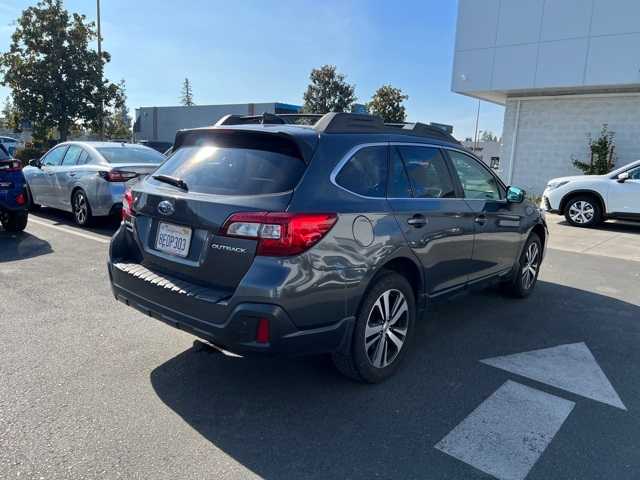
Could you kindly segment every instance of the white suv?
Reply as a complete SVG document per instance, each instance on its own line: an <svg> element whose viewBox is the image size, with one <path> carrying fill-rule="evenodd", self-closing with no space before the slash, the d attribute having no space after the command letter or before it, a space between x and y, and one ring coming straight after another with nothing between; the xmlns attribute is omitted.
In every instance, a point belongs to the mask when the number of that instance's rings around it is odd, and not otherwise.
<svg viewBox="0 0 640 480"><path fill-rule="evenodd" d="M549 181L543 194L541 206L544 210L554 213L564 214L568 222L574 226L587 227L592 227L607 219L640 220L640 160L624 166L605 175L585 175L555 178Z"/></svg>

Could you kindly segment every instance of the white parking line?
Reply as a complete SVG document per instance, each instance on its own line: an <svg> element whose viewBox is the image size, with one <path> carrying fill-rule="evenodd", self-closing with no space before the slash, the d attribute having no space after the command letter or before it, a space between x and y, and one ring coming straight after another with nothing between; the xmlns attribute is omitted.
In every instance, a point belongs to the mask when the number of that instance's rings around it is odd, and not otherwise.
<svg viewBox="0 0 640 480"><path fill-rule="evenodd" d="M77 231L73 229L60 226L39 220L29 217L29 223L32 223L50 228L56 230L71 234L83 238L95 241L99 243L105 244L109 244L110 240L102 238L89 234Z"/></svg>
<svg viewBox="0 0 640 480"><path fill-rule="evenodd" d="M438 443L435 448L453 457L501 480L523 480L547 447L575 406L573 402L555 396L508 380Z"/></svg>
<svg viewBox="0 0 640 480"><path fill-rule="evenodd" d="M481 360L485 364L568 391L575 394L625 410L625 406L584 341L504 356Z"/></svg>

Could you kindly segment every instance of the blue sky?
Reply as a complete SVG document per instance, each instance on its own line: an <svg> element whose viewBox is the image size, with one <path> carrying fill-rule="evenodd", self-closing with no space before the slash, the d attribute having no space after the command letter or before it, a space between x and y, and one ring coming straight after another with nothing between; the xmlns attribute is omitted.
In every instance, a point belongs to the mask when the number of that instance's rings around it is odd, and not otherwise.
<svg viewBox="0 0 640 480"><path fill-rule="evenodd" d="M106 75L115 82L124 77L128 86L129 108L178 104L181 83L186 75L192 80L196 104L281 101L300 105L311 69L326 63L335 64L351 83L355 83L359 102L367 102L377 87L388 83L401 88L410 97L406 103L409 120L442 122L454 125L454 134L459 138L473 135L477 101L450 92L457 4L456 0L406 0L402 2L327 0L237 0L233 1L195 0L170 1L156 0L102 0L103 48L111 53L113 59L106 69ZM11 29L10 25L33 0L0 0L0 51L9 48ZM480 128L501 134L503 108L483 101L481 108ZM95 18L95 0L64 0L66 8ZM0 87L3 100L9 91Z"/></svg>

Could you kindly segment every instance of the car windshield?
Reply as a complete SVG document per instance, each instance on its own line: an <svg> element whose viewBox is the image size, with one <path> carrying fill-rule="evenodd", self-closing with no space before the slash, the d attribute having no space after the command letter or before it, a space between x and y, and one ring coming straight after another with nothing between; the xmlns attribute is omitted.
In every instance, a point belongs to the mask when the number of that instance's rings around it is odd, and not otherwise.
<svg viewBox="0 0 640 480"><path fill-rule="evenodd" d="M166 158L160 153L154 150L145 148L111 147L102 147L97 148L98 152L111 164L137 163L146 164L158 164L163 162Z"/></svg>
<svg viewBox="0 0 640 480"><path fill-rule="evenodd" d="M178 179L184 182L192 192L222 195L256 195L286 192L293 189L301 177L306 167L301 159L277 152L247 148L228 148L211 145L188 146L178 149L156 173L156 176L164 175Z"/></svg>
<svg viewBox="0 0 640 480"><path fill-rule="evenodd" d="M632 162L617 169L609 173L609 175L612 179L618 175L623 172L628 170L633 167L640 166L640 160L637 161L633 162Z"/></svg>

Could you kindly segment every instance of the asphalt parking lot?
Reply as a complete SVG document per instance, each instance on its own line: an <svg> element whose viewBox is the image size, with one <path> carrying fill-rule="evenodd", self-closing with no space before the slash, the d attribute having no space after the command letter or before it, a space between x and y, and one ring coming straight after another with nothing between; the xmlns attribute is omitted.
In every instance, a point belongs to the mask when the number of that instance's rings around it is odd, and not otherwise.
<svg viewBox="0 0 640 480"><path fill-rule="evenodd" d="M123 478L308 479L349 478L454 479L525 478L636 479L640 476L640 312L640 225L610 223L595 231L567 227L560 217L550 217L552 238L536 292L526 301L513 300L492 289L435 305L419 325L413 352L398 375L380 386L357 385L341 377L325 358L239 358L192 347L193 337L147 318L113 300L106 273L107 241L115 226L107 222L91 230L76 230L65 215L44 210L32 218L24 235L0 235L0 478Z"/></svg>

